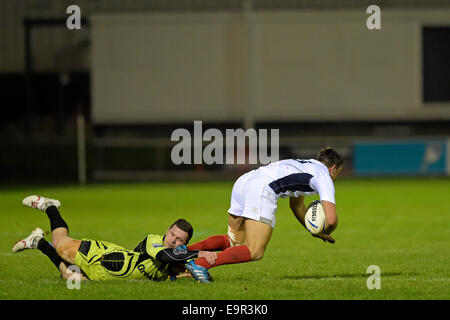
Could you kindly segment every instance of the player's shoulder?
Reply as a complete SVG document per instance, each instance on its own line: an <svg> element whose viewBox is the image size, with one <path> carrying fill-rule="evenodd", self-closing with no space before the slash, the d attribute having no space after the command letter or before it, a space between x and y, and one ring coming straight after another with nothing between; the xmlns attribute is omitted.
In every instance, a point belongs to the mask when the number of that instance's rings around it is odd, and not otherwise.
<svg viewBox="0 0 450 320"><path fill-rule="evenodd" d="M280 160L271 164L271 165L268 169L275 170L273 169L282 168L282 172L288 174L291 172L300 172L303 174L312 175L310 176L319 178L319 177L328 175L328 170L326 166L321 162L315 159L309 159L292 158Z"/></svg>
<svg viewBox="0 0 450 320"><path fill-rule="evenodd" d="M156 248L157 247L162 247L164 244L164 236L162 235L152 234L148 234L147 238L147 245L151 245Z"/></svg>
<svg viewBox="0 0 450 320"><path fill-rule="evenodd" d="M282 159L272 163L269 165L273 167L280 166L286 166L284 165L295 167L300 167L304 166L308 164L313 164L312 159L303 159L293 158L290 158L286 159Z"/></svg>
<svg viewBox="0 0 450 320"><path fill-rule="evenodd" d="M317 169L318 170L323 173L324 172L328 174L328 170L327 166L323 163L315 159L309 159L311 162Z"/></svg>
<svg viewBox="0 0 450 320"><path fill-rule="evenodd" d="M327 166L323 163L315 159L297 159L298 162L304 165L303 168L307 169L308 172L312 174L315 179L319 182L323 181L324 179L327 183L332 180L331 179Z"/></svg>
<svg viewBox="0 0 450 320"><path fill-rule="evenodd" d="M309 168L310 170L327 171L327 167L321 162L315 159L286 159L285 161L290 164L304 168Z"/></svg>

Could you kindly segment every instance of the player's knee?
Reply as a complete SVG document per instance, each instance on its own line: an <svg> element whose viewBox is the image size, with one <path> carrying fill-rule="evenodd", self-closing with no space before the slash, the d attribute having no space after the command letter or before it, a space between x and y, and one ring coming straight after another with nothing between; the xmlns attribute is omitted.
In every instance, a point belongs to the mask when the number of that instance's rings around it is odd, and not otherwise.
<svg viewBox="0 0 450 320"><path fill-rule="evenodd" d="M59 245L58 242L52 242L53 247L55 248L57 252L60 257L63 257L64 253L68 250L63 246Z"/></svg>
<svg viewBox="0 0 450 320"><path fill-rule="evenodd" d="M72 261L75 257L74 247L72 243L68 242L64 243L60 243L57 247L56 245L56 251L60 257L67 261Z"/></svg>
<svg viewBox="0 0 450 320"><path fill-rule="evenodd" d="M52 239L51 244L59 254L58 249L58 248L63 247L66 242L62 240L64 239L58 238L56 238L56 237Z"/></svg>
<svg viewBox="0 0 450 320"><path fill-rule="evenodd" d="M60 246L60 242L55 240L52 240L51 244L56 250L58 253L58 247Z"/></svg>
<svg viewBox="0 0 450 320"><path fill-rule="evenodd" d="M264 250L261 249L249 248L250 252L251 260L253 261L257 261L262 259L264 255Z"/></svg>
<svg viewBox="0 0 450 320"><path fill-rule="evenodd" d="M244 242L241 235L234 231L229 227L228 228L228 233L227 233L230 246L238 246L244 244Z"/></svg>
<svg viewBox="0 0 450 320"><path fill-rule="evenodd" d="M56 250L58 253L59 255L60 251L62 252L65 250L67 250L67 247L69 243L68 239L64 238L59 238L55 239L52 239L52 245Z"/></svg>

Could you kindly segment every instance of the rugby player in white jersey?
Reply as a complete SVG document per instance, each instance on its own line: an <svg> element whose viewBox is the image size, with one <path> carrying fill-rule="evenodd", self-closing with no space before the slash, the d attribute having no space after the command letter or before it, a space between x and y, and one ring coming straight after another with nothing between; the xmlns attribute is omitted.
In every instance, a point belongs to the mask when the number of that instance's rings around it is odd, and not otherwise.
<svg viewBox="0 0 450 320"><path fill-rule="evenodd" d="M220 251L213 265L209 264L204 258L193 259L185 265L194 278L202 282L207 282L211 280L208 269L220 265L256 261L262 259L276 222L277 199L289 197L291 210L300 223L305 226L304 218L307 210L304 202L305 196L318 194L322 203L326 217L326 222L324 230L321 234L314 236L332 244L336 241L330 235L337 227L337 218L335 198L335 191L333 181L337 179L342 169L343 163L342 157L330 147L326 147L319 152L316 159L290 159L278 161L251 171L241 176L234 184L231 196L231 205L229 209L228 234L212 236L187 248L191 250L197 250Z"/></svg>

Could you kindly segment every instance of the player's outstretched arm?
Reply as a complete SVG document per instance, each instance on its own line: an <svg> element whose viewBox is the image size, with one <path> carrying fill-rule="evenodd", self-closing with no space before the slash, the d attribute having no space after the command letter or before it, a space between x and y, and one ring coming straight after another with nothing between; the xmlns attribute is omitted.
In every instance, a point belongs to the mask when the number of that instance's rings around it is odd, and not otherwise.
<svg viewBox="0 0 450 320"><path fill-rule="evenodd" d="M182 245L174 249L168 248L163 249L157 253L155 258L160 261L164 262L173 263L181 263L191 259L198 258L205 258L212 266L217 258L217 253L213 252L194 250L188 251L186 246Z"/></svg>

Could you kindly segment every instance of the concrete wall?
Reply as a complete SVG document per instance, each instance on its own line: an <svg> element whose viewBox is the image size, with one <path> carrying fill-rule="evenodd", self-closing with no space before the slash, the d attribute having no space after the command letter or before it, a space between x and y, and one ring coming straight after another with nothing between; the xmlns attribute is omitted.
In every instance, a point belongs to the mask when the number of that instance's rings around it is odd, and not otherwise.
<svg viewBox="0 0 450 320"><path fill-rule="evenodd" d="M450 105L426 105L422 103L421 26L449 24L450 10L406 11L382 10L382 30L367 30L366 25L367 14L363 11L347 10L342 11L326 11L257 13L250 16L240 13L117 15L99 15L92 18L93 119L98 123L145 123L201 120L206 121L239 121L248 113L257 121L361 120L365 119L406 120L450 119Z"/></svg>

